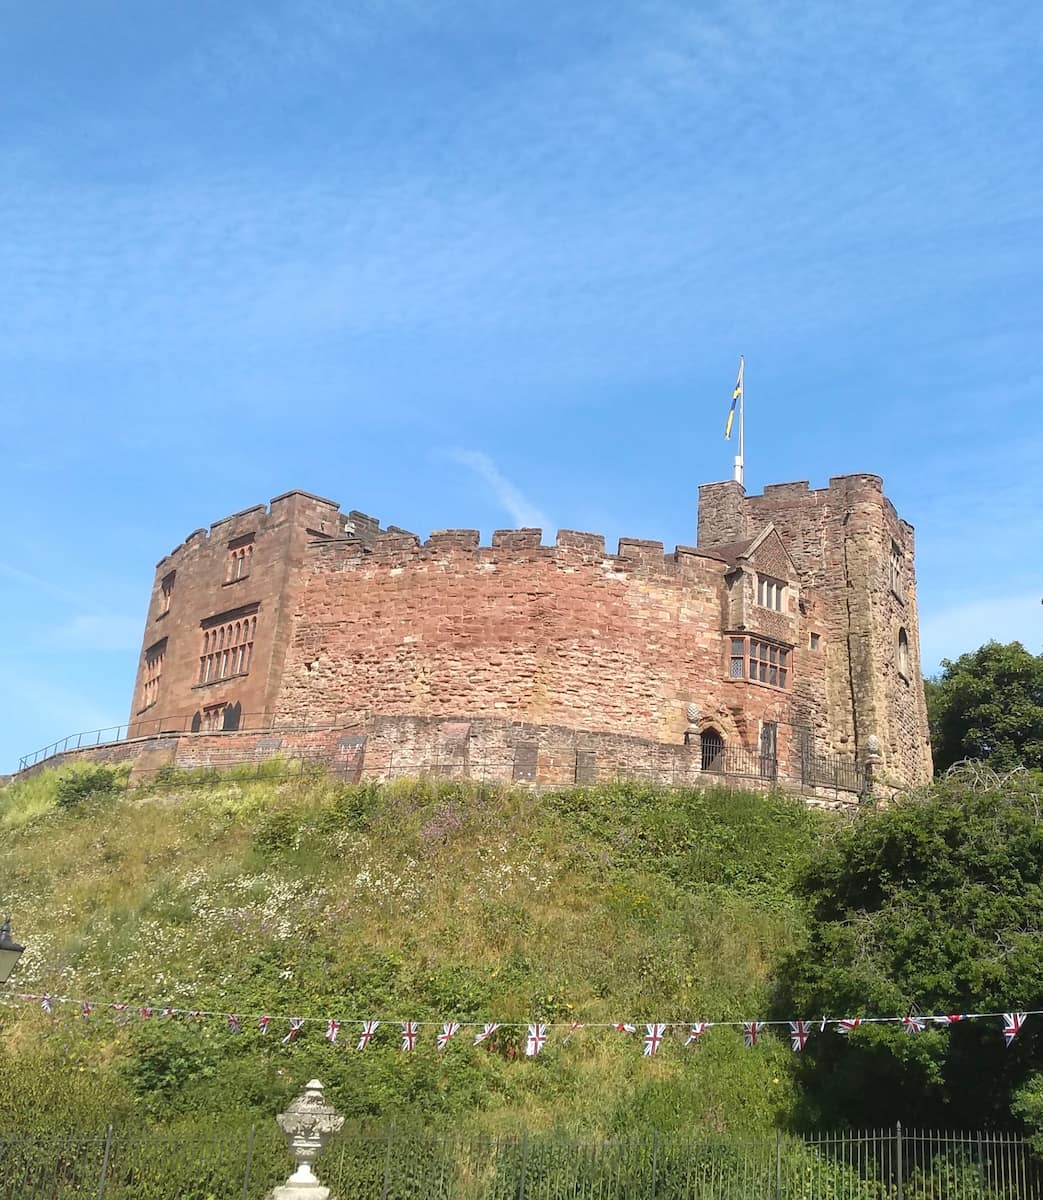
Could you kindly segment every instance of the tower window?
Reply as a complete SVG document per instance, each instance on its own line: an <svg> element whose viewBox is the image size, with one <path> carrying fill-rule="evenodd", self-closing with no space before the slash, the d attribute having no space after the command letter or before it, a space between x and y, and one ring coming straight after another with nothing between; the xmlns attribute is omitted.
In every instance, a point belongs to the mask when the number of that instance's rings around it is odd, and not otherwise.
<svg viewBox="0 0 1043 1200"><path fill-rule="evenodd" d="M894 595L903 602L906 598L905 587L904 557L901 548L896 542L892 541L891 547L889 573L890 577L890 588Z"/></svg>
<svg viewBox="0 0 1043 1200"><path fill-rule="evenodd" d="M164 577L161 583L160 615L166 614L170 609L175 580L176 572L172 571Z"/></svg>
<svg viewBox="0 0 1043 1200"><path fill-rule="evenodd" d="M809 636L809 648L813 651L819 650L821 638L819 633L815 632L811 632Z"/></svg>
<svg viewBox="0 0 1043 1200"><path fill-rule="evenodd" d="M142 711L154 705L158 698L158 689L164 661L167 639L163 638L145 652L142 703Z"/></svg>
<svg viewBox="0 0 1043 1200"><path fill-rule="evenodd" d="M902 677L908 681L910 677L910 660L908 636L906 629L903 627L898 630L897 649L897 665L899 673Z"/></svg>
<svg viewBox="0 0 1043 1200"><path fill-rule="evenodd" d="M767 577L758 575L757 580L757 605L777 611L782 611L785 586L783 582Z"/></svg>
<svg viewBox="0 0 1043 1200"><path fill-rule="evenodd" d="M254 535L250 534L234 540L230 543L226 571L226 582L231 583L247 577L250 573L250 569L254 544L253 539Z"/></svg>
<svg viewBox="0 0 1043 1200"><path fill-rule="evenodd" d="M256 608L248 610L237 610L236 620L225 616L213 618L204 623L202 631L202 648L200 664L199 686L249 672L251 662L257 621Z"/></svg>

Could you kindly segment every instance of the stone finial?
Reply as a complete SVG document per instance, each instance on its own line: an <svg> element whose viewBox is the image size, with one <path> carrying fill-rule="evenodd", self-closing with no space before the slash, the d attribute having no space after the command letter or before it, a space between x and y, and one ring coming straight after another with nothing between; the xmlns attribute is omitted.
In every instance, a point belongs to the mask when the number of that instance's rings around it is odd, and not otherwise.
<svg viewBox="0 0 1043 1200"><path fill-rule="evenodd" d="M874 734L869 734L866 740L866 754L868 758L874 758L879 759L881 755L881 744L878 735Z"/></svg>
<svg viewBox="0 0 1043 1200"><path fill-rule="evenodd" d="M312 1165L319 1156L330 1137L342 1128L344 1120L333 1107L325 1102L322 1082L314 1079L306 1084L302 1094L276 1119L297 1166L285 1183L275 1188L269 1195L269 1200L332 1200L330 1189L320 1184L312 1169Z"/></svg>
<svg viewBox="0 0 1043 1200"><path fill-rule="evenodd" d="M694 703L688 703L686 706L686 715L688 723L690 727L696 727L699 719L699 712L698 705Z"/></svg>

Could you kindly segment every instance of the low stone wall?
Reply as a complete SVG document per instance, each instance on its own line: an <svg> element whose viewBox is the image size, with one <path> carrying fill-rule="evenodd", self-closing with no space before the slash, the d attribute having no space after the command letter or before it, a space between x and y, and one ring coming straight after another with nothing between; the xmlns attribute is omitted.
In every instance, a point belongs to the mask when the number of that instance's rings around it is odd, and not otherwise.
<svg viewBox="0 0 1043 1200"><path fill-rule="evenodd" d="M428 775L547 788L573 786L627 779L666 785L721 784L766 788L774 786L803 795L809 802L849 808L859 802L856 793L829 788L802 788L786 762L780 759L778 778L702 771L700 745L661 743L637 737L577 730L563 726L532 724L463 717L375 716L360 724L312 728L162 734L64 752L22 773L84 761L133 764L132 781L144 781L152 771L168 765L178 769L221 768L279 758L318 763L346 781L381 780Z"/></svg>

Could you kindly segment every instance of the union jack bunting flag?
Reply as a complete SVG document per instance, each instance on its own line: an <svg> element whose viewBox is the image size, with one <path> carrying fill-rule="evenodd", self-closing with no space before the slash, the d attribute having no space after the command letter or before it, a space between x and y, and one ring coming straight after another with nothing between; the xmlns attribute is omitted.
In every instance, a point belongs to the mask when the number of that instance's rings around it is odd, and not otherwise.
<svg viewBox="0 0 1043 1200"><path fill-rule="evenodd" d="M477 1046L485 1041L500 1027L498 1023L489 1023L484 1025L482 1029L475 1035L473 1045Z"/></svg>
<svg viewBox="0 0 1043 1200"><path fill-rule="evenodd" d="M564 1039L567 1043L575 1033L584 1027L580 1022L571 1022L568 1027L568 1031Z"/></svg>
<svg viewBox="0 0 1043 1200"><path fill-rule="evenodd" d="M143 1019L150 1019L153 1015L153 1011L152 1007L147 1005L139 1007L139 1016Z"/></svg>
<svg viewBox="0 0 1043 1200"><path fill-rule="evenodd" d="M331 1044L336 1045L341 1023L334 1019L328 1019L325 1037Z"/></svg>
<svg viewBox="0 0 1043 1200"><path fill-rule="evenodd" d="M417 1022L412 1021L402 1022L402 1045L401 1049L405 1052L414 1050L419 1033L419 1027Z"/></svg>
<svg viewBox="0 0 1043 1200"><path fill-rule="evenodd" d="M121 1016L127 1012L128 1007L127 1003L114 1003L109 1007Z"/></svg>
<svg viewBox="0 0 1043 1200"><path fill-rule="evenodd" d="M924 1019L909 1013L908 1015L902 1018L902 1024L907 1034L914 1035L923 1031L926 1023Z"/></svg>
<svg viewBox="0 0 1043 1200"><path fill-rule="evenodd" d="M943 1025L959 1023L966 1019L965 1014L947 1014L943 1015L938 1015L931 1018L935 1023Z"/></svg>
<svg viewBox="0 0 1043 1200"><path fill-rule="evenodd" d="M41 997L40 1006L43 1011L49 1014L53 1012L52 998L50 994L45 994Z"/></svg>
<svg viewBox="0 0 1043 1200"><path fill-rule="evenodd" d="M92 1012L92 1004L88 1001L84 1000L81 1004L81 1017L85 1020L89 1020Z"/></svg>
<svg viewBox="0 0 1043 1200"><path fill-rule="evenodd" d="M665 1035L666 1025L661 1023L655 1024L646 1024L646 1031L643 1039L644 1043L643 1056L655 1056Z"/></svg>
<svg viewBox="0 0 1043 1200"><path fill-rule="evenodd" d="M452 1038L456 1035L460 1028L460 1023L446 1022L443 1026L442 1030L437 1037L437 1050L444 1050Z"/></svg>
<svg viewBox="0 0 1043 1200"><path fill-rule="evenodd" d="M161 1016L164 1018L172 1018L175 1014L175 1010L171 1007L167 1007L163 1009Z"/></svg>
<svg viewBox="0 0 1043 1200"><path fill-rule="evenodd" d="M299 1017L290 1018L288 1033L281 1039L282 1044L289 1044L296 1040L304 1025L304 1019Z"/></svg>
<svg viewBox="0 0 1043 1200"><path fill-rule="evenodd" d="M546 1025L542 1024L529 1024L528 1029L525 1052L526 1056L535 1056L541 1051L547 1039Z"/></svg>
<svg viewBox="0 0 1043 1200"><path fill-rule="evenodd" d="M364 1021L361 1035L357 1046L357 1050L362 1051L368 1046L381 1022L374 1020Z"/></svg>
<svg viewBox="0 0 1043 1200"><path fill-rule="evenodd" d="M226 1019L229 1032L236 1034L240 1034L242 1030L241 1017L237 1014L228 1014Z"/></svg>
<svg viewBox="0 0 1043 1200"><path fill-rule="evenodd" d="M744 1022L743 1029L744 1042L747 1047L751 1048L755 1046L758 1039L760 1027L760 1023L756 1021Z"/></svg>
<svg viewBox="0 0 1043 1200"><path fill-rule="evenodd" d="M619 1032L632 1033L636 1032L636 1026L632 1024L621 1023L615 1025L614 1028Z"/></svg>
<svg viewBox="0 0 1043 1200"><path fill-rule="evenodd" d="M697 1044L702 1035L709 1026L708 1022L698 1022L690 1025L689 1029L689 1033L684 1046Z"/></svg>
<svg viewBox="0 0 1043 1200"><path fill-rule="evenodd" d="M800 1020L789 1022L791 1045L794 1052L799 1053L803 1051L810 1035L810 1030L807 1022Z"/></svg>
<svg viewBox="0 0 1043 1200"><path fill-rule="evenodd" d="M1004 1021L1003 1033L1005 1044L1009 1047L1020 1031L1027 1017L1027 1013L1021 1012L1003 1013L1003 1023Z"/></svg>
<svg viewBox="0 0 1043 1200"><path fill-rule="evenodd" d="M203 1010L189 1010L186 1017L190 1020L203 1018L204 1014Z"/></svg>
<svg viewBox="0 0 1043 1200"><path fill-rule="evenodd" d="M862 1024L862 1018L839 1019L836 1024L837 1032L845 1037Z"/></svg>
<svg viewBox="0 0 1043 1200"><path fill-rule="evenodd" d="M271 1019L269 1016L261 1015L258 1021L258 1030L261 1035L267 1034Z"/></svg>

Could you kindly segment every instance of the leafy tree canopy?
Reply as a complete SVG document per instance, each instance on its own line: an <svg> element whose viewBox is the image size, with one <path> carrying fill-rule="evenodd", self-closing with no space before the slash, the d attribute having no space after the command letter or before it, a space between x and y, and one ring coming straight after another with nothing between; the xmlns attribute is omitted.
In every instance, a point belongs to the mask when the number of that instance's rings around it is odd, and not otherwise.
<svg viewBox="0 0 1043 1200"><path fill-rule="evenodd" d="M1033 655L1018 642L1003 644L993 641L952 661L944 659L942 674L926 686L935 765L939 773L962 759L981 759L1001 771L1020 766L1043 768L1043 655Z"/></svg>
<svg viewBox="0 0 1043 1200"><path fill-rule="evenodd" d="M856 1016L995 1012L1043 1008L1043 780L1032 772L982 789L958 774L936 785L929 794L866 815L817 853L798 885L809 907L808 943L783 963L775 1006L777 1017ZM897 1026L865 1026L846 1040L829 1031L811 1038L801 1065L808 1101L805 1120L884 1126L898 1117L911 1124L973 1127L1010 1122L1012 1096L1043 1066L1043 1018L1033 1018L1009 1051L1004 1047L999 1020L966 1022L910 1036Z"/></svg>

